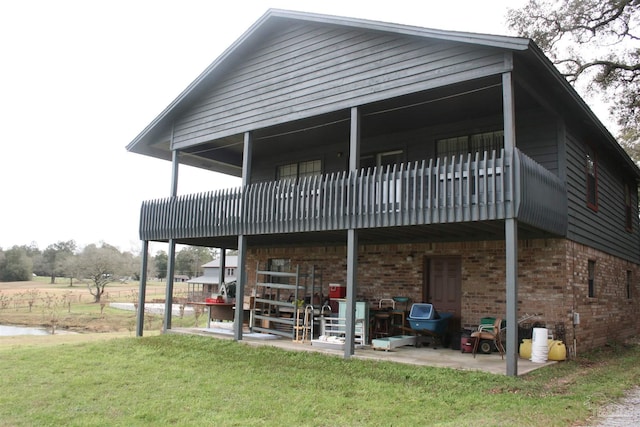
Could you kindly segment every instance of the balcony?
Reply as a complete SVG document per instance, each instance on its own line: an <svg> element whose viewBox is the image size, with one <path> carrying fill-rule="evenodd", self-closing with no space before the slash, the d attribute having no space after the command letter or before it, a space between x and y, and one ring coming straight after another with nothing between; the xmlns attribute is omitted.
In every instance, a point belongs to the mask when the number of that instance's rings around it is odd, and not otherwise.
<svg viewBox="0 0 640 427"><path fill-rule="evenodd" d="M141 240L160 241L174 240L185 242L244 235L259 236L289 233L326 232L350 229L365 229L471 223L501 220L512 215L528 226L554 235L565 235L567 226L567 200L565 184L556 176L516 149L512 157L505 157L504 153L487 153L402 164L389 167L315 176L293 181L275 181L251 184L245 188L228 189L143 202L141 210L140 233Z"/></svg>

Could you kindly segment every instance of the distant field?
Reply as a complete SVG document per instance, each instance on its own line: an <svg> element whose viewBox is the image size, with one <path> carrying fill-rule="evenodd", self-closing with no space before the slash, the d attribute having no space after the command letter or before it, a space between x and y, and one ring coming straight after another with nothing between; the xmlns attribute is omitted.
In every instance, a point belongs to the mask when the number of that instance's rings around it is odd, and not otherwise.
<svg viewBox="0 0 640 427"><path fill-rule="evenodd" d="M109 307L109 302L138 302L139 282L117 283L109 283L99 305L95 303L85 284L75 281L71 287L69 279L57 278L55 284L50 284L50 278L36 277L33 281L21 282L0 282L0 324L54 328L59 331L70 331L88 333L135 332L136 312L114 309ZM165 283L149 282L146 289L146 302L165 299ZM160 330L162 326L162 316L145 314L145 330ZM176 326L196 326L196 317L187 314L180 318L174 318L171 323ZM174 298L179 298L186 295L186 285L176 284L174 288ZM206 317L201 315L197 320L203 325Z"/></svg>

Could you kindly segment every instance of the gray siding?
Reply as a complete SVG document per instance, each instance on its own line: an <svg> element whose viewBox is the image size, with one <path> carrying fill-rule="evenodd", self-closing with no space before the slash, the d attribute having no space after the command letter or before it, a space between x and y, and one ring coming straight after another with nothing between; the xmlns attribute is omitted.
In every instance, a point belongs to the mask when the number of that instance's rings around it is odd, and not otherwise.
<svg viewBox="0 0 640 427"><path fill-rule="evenodd" d="M363 139L361 146L361 155L397 150L403 150L405 163L433 159L436 153L435 143L438 139L502 129L504 118L496 116L454 122L421 129L377 136ZM252 182L263 182L276 179L276 170L277 166L291 163L318 159L322 160L323 173L341 172L347 169L348 159L346 155L338 157L337 152L348 153L348 130L347 128L341 141L323 141L317 145L300 149L281 150L274 148L256 155L253 160ZM516 113L517 123L516 137L518 149L548 170L558 175L556 118L539 111L533 112Z"/></svg>
<svg viewBox="0 0 640 427"><path fill-rule="evenodd" d="M597 212L587 206L586 199L585 148L583 140L576 136L576 132L567 131L567 183L569 220L568 225L568 238L634 262L640 261L640 250L637 207L634 216L634 227L632 232L628 232L625 228L624 179L620 172L621 168L609 160L601 150L594 144L596 150L598 174L598 208ZM636 185L631 178L627 178L630 185ZM633 206L637 206L637 200L632 201ZM636 191L631 191L635 195Z"/></svg>
<svg viewBox="0 0 640 427"><path fill-rule="evenodd" d="M220 79L207 95L185 112L175 124L174 147L181 148L225 136L367 103L470 79L496 74L506 70L502 51L465 44L448 43L383 33L367 32L339 27L297 25L267 39L254 49L244 54L242 62L229 69L226 79Z"/></svg>
<svg viewBox="0 0 640 427"><path fill-rule="evenodd" d="M556 118L542 111L529 111L527 112L516 112L516 121L517 125L516 134L516 145L521 151L541 165L546 169L558 176L558 142Z"/></svg>

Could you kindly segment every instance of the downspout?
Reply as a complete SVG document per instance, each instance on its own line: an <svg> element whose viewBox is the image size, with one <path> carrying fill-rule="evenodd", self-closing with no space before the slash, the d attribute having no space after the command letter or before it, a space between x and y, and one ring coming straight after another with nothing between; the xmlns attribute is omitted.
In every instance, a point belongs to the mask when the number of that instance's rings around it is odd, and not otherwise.
<svg viewBox="0 0 640 427"><path fill-rule="evenodd" d="M357 286L357 280L358 232L351 223L347 231L347 246L346 303L346 322L345 327L346 331L345 338L344 357L348 358L355 353L355 321ZM359 165L360 151L360 124L361 114L357 107L351 108L350 135L349 162L349 186L353 183L356 176ZM353 197L353 192L348 193ZM350 202L348 206L353 206Z"/></svg>
<svg viewBox="0 0 640 427"><path fill-rule="evenodd" d="M244 317L243 307L245 288L247 281L246 259L247 255L247 236L243 234L238 234L238 254L236 292L236 309L234 315L234 339L237 341L242 340L242 333ZM242 200L240 206L240 212L241 224L246 224L246 205L247 201L245 198L251 180L253 136L251 132L245 132L244 136L242 178Z"/></svg>

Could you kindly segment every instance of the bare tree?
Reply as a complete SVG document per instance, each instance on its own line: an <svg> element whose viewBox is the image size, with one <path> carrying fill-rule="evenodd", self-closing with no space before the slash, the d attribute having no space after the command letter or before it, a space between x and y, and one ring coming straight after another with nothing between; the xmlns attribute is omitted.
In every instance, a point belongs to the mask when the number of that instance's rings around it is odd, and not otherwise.
<svg viewBox="0 0 640 427"><path fill-rule="evenodd" d="M99 247L93 244L89 245L78 255L77 264L78 275L87 281L87 286L89 291L94 297L95 302L99 303L107 285L112 282L120 279L126 267L126 264L123 256L118 249L110 245L104 243Z"/></svg>
<svg viewBox="0 0 640 427"><path fill-rule="evenodd" d="M637 146L640 136L640 40L638 32L640 23L640 0L530 0L522 8L508 10L507 23L520 35L532 38L549 57L571 83L585 82L587 92L598 92L611 104L610 112L619 125L622 144L636 161L640 160L640 151Z"/></svg>

